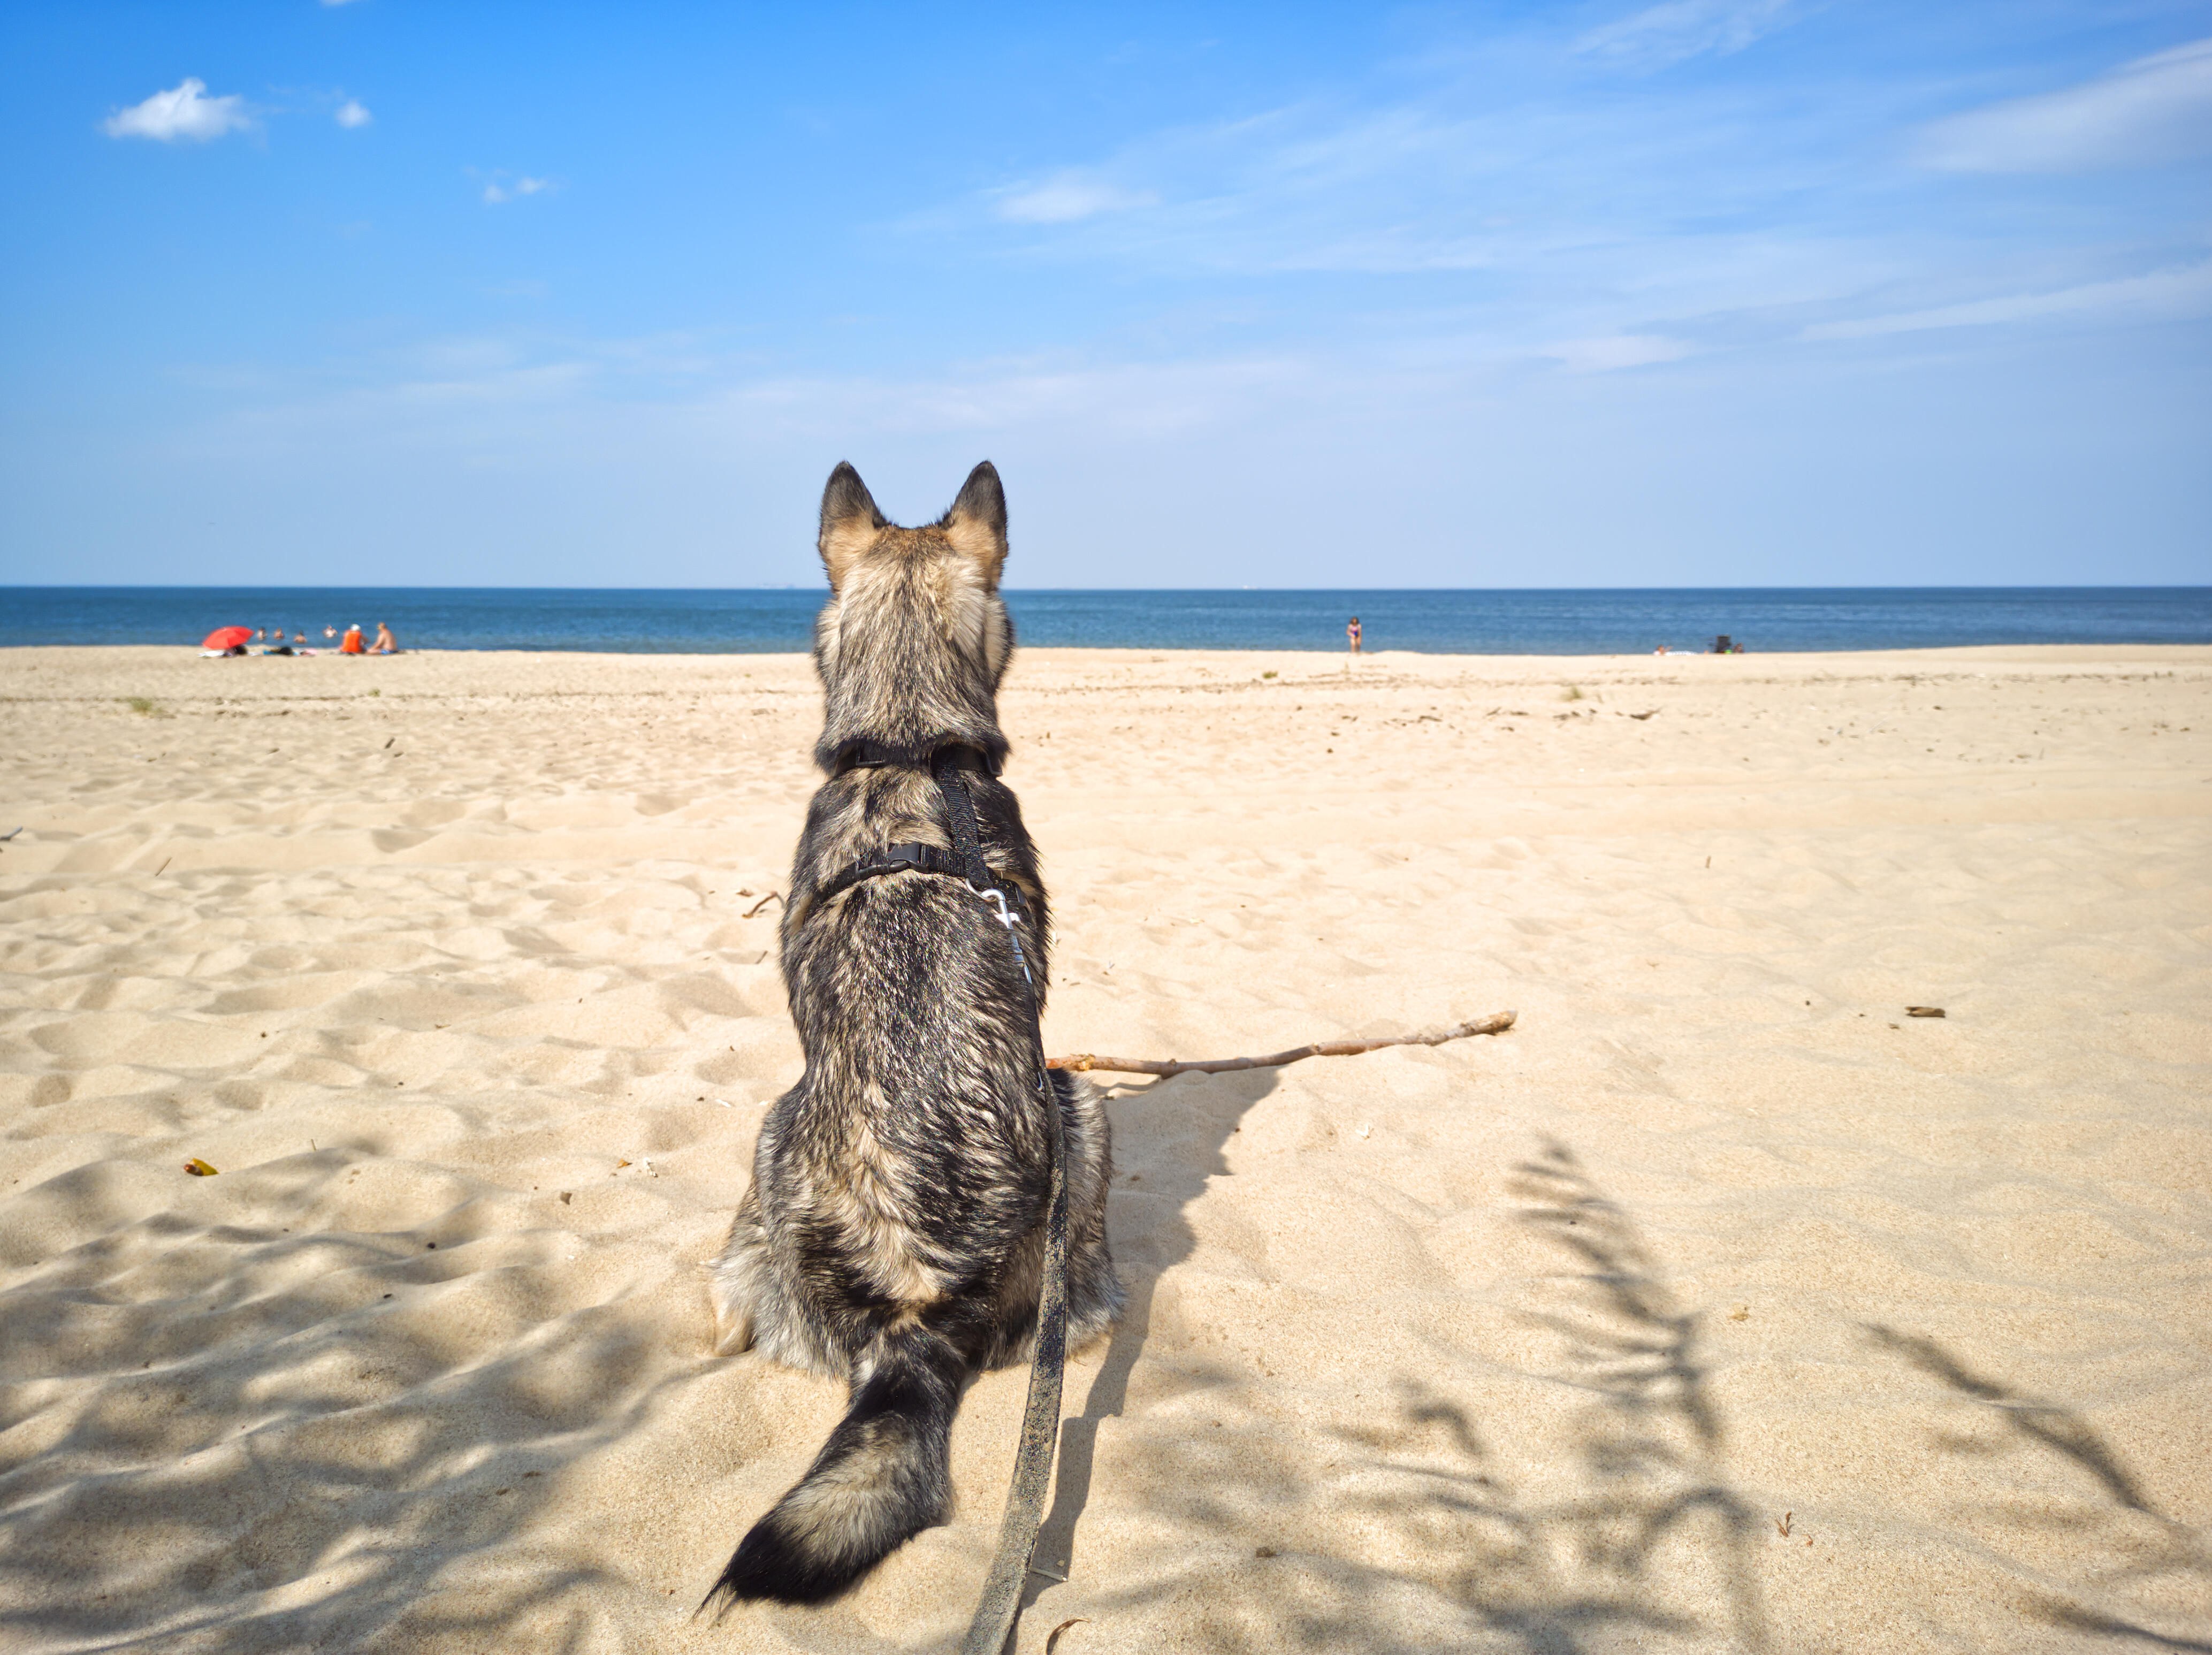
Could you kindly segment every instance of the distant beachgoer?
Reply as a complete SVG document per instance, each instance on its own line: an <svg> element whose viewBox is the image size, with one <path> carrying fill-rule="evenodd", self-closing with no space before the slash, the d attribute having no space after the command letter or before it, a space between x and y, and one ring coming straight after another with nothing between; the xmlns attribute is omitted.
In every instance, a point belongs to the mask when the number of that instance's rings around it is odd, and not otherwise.
<svg viewBox="0 0 2212 1655"><path fill-rule="evenodd" d="M1719 635L1716 639L1711 653L1718 654L1726 654L1735 652L1730 635Z"/></svg>
<svg viewBox="0 0 2212 1655"><path fill-rule="evenodd" d="M399 648L387 623L379 622L376 638L369 653L380 654L389 654L400 653Z"/></svg>
<svg viewBox="0 0 2212 1655"><path fill-rule="evenodd" d="M295 647L303 646L307 642L306 633L302 632L298 632L294 634L292 641Z"/></svg>
<svg viewBox="0 0 2212 1655"><path fill-rule="evenodd" d="M362 655L364 652L363 635L361 628L356 624L349 626L344 634L339 647L341 654L348 655Z"/></svg>
<svg viewBox="0 0 2212 1655"><path fill-rule="evenodd" d="M1668 646L1662 642L1654 651L1655 655L1664 656L1668 654Z"/></svg>
<svg viewBox="0 0 2212 1655"><path fill-rule="evenodd" d="M334 626L326 625L324 630L324 635L326 643L335 643L338 636L337 630Z"/></svg>
<svg viewBox="0 0 2212 1655"><path fill-rule="evenodd" d="M1349 651L1355 654L1362 652L1362 626L1359 618L1355 616L1349 619L1346 629Z"/></svg>

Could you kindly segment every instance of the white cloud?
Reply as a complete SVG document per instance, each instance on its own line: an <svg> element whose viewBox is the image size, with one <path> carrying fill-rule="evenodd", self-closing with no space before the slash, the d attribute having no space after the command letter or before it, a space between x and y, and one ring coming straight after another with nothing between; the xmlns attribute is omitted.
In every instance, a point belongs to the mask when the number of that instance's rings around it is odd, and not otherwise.
<svg viewBox="0 0 2212 1655"><path fill-rule="evenodd" d="M2000 325L2057 315L2101 313L2152 319L2201 313L2212 307L2212 262L2141 276L2094 283L2044 293L2006 295L1906 313L1815 325L1800 335L1807 340L1846 339L1936 329Z"/></svg>
<svg viewBox="0 0 2212 1655"><path fill-rule="evenodd" d="M357 100L349 99L335 112L334 118L342 127L356 129L372 124L374 116ZM331 3L334 0L325 0L325 3Z"/></svg>
<svg viewBox="0 0 2212 1655"><path fill-rule="evenodd" d="M1605 372L1678 360L1692 354L1689 346L1679 341L1656 335L1626 334L1564 341L1545 348L1540 354L1559 361L1571 373Z"/></svg>
<svg viewBox="0 0 2212 1655"><path fill-rule="evenodd" d="M1573 44L1573 51L1632 68L1656 69L1708 52L1733 53L1787 23L1793 0L1668 0L1584 34Z"/></svg>
<svg viewBox="0 0 2212 1655"><path fill-rule="evenodd" d="M554 181L549 179L519 176L511 182L501 182L502 175L486 184L482 197L486 203L497 204L534 195L554 188Z"/></svg>
<svg viewBox="0 0 2212 1655"><path fill-rule="evenodd" d="M1059 223L1076 222L1105 213L1127 210L1156 204L1158 198L1151 192L1131 190L1104 180L1068 172L1031 187L1017 189L1002 194L997 208L998 216L1017 222Z"/></svg>
<svg viewBox="0 0 2212 1655"><path fill-rule="evenodd" d="M103 122L101 130L112 137L143 137L162 142L212 140L229 131L252 128L252 118L246 112L243 97L236 94L206 98L206 82L196 77L187 77L174 89L157 92L136 106L118 112Z"/></svg>
<svg viewBox="0 0 2212 1655"><path fill-rule="evenodd" d="M2054 92L2008 100L1938 121L1922 130L1918 148L1921 164L1939 169L1977 173L2071 173L2178 160L2212 151L2212 40L2205 39L2131 62L2086 82Z"/></svg>

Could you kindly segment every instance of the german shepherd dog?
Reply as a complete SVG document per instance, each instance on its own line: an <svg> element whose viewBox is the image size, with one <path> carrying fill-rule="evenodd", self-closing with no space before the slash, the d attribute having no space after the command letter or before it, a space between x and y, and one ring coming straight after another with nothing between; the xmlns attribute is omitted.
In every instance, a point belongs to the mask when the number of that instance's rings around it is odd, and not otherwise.
<svg viewBox="0 0 2212 1655"><path fill-rule="evenodd" d="M994 703L1013 641L998 582L1007 550L1004 496L996 470L977 465L945 517L919 529L888 524L849 463L834 470L823 496L818 545L833 593L817 619L814 654L825 697L825 722L813 756L830 777L814 794L795 858L781 935L782 970L806 1067L763 1123L752 1180L712 1277L719 1354L757 1345L774 1360L848 1381L849 1407L805 1477L746 1535L702 1608L756 1599L815 1604L843 1593L888 1553L949 1515L949 1429L966 1384L981 1370L1027 1360L1035 1344L1051 1155L1029 998L1014 952L993 910L959 879L920 869L867 879L823 895L841 871L902 843L948 846L945 806L927 758L949 747L972 750L969 782L987 864L1020 894L1017 922L1041 1007L1045 988L1047 898L1015 796L994 776L1007 750ZM1067 1349L1075 1351L1109 1327L1124 1303L1103 1232L1111 1158L1108 1120L1087 1083L1054 1072L1069 1202Z"/></svg>

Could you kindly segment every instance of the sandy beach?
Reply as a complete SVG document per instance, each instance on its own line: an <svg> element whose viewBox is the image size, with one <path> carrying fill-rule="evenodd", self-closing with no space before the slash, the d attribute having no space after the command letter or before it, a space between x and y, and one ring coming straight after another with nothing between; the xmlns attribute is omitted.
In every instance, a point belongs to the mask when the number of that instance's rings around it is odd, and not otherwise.
<svg viewBox="0 0 2212 1655"><path fill-rule="evenodd" d="M1034 650L1018 655L1002 704L1016 787L1052 880L1058 936L1046 1037L1053 1051L1218 1058L1517 1011L1508 1034L1237 1074L1109 1080L1118 1175L1109 1222L1132 1305L1115 1338L1071 1363L1056 1492L1020 1651L1099 1651L2060 1652L2212 1646L2212 648L2031 648L1828 655L1570 659ZM994 1542L1026 1374L981 1378L955 1427L957 1512L834 1607L690 1617L738 1536L805 1469L842 1405L841 1388L746 1356L712 1358L702 1272L744 1189L762 1110L799 1073L774 952L780 891L813 776L818 694L803 657L473 654L202 661L183 649L0 651L0 1646L20 1651L933 1651L957 1641Z"/></svg>

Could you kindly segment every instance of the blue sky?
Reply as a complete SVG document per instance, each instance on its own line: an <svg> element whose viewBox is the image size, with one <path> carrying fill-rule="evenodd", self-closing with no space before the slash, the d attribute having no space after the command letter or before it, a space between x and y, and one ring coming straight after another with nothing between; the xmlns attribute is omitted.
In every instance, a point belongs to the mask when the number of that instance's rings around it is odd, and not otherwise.
<svg viewBox="0 0 2212 1655"><path fill-rule="evenodd" d="M896 518L933 517L985 455L1007 478L1017 586L1417 587L2202 582L2212 580L2212 4L1746 0L1423 8L436 6L418 0L113 5L8 7L0 313L0 582L741 586L814 581L811 517L828 468L850 457Z"/></svg>

